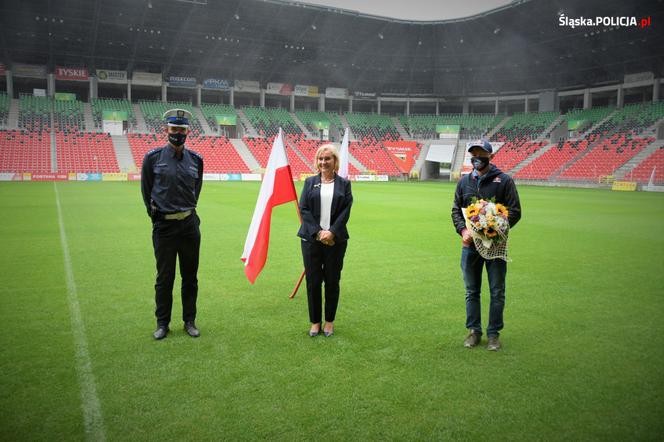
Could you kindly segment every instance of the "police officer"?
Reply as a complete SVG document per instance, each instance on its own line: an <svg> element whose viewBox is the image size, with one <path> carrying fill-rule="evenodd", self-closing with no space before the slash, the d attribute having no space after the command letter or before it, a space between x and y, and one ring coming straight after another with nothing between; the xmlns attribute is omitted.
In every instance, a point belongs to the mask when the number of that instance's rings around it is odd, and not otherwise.
<svg viewBox="0 0 664 442"><path fill-rule="evenodd" d="M152 237L157 269L155 292L157 328L153 334L154 339L159 340L164 338L168 335L173 299L172 292L174 282L177 256L182 280L181 292L184 329L191 337L199 337L200 333L195 324L198 285L197 274L199 262L200 236L200 220L195 210L202 186L203 160L199 154L186 148L185 142L189 129L190 112L180 109L173 109L166 112L163 116L167 123L166 131L169 144L146 153L143 161L141 179L142 196L148 213L152 220Z"/></svg>

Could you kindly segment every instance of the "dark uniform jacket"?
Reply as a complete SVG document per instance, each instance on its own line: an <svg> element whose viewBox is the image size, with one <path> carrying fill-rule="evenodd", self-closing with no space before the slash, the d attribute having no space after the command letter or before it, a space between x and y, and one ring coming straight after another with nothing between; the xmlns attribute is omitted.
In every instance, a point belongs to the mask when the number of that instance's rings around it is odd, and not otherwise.
<svg viewBox="0 0 664 442"><path fill-rule="evenodd" d="M302 224L298 232L298 236L309 241L315 241L317 235L322 229L320 225L321 203L320 191L321 187L321 174L306 178L299 202L302 219ZM348 221L353 200L350 181L335 174L333 195L331 207L330 220L330 230L335 236L335 242L341 242L346 241L349 237L346 225Z"/></svg>
<svg viewBox="0 0 664 442"><path fill-rule="evenodd" d="M491 164L490 169L483 177L474 177L472 173L463 176L457 185L451 214L453 223L458 234L467 226L461 209L467 207L471 204L473 197L488 200L495 197L495 203L500 203L506 206L509 212L508 219L510 228L517 224L521 216L521 209L519 197L515 184L511 177L500 170L495 165Z"/></svg>
<svg viewBox="0 0 664 442"><path fill-rule="evenodd" d="M203 166L203 159L198 153L184 148L182 154L182 158L178 158L174 149L169 145L155 149L146 154L143 161L141 176L141 187L144 202L149 216L154 215L153 207L160 213L175 213L195 209L202 188Z"/></svg>

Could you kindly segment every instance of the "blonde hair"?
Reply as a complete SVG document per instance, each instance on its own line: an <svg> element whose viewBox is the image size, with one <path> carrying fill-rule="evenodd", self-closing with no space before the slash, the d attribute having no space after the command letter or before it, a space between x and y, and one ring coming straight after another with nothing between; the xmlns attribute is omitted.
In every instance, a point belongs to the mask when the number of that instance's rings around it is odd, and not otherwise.
<svg viewBox="0 0 664 442"><path fill-rule="evenodd" d="M334 170L336 172L338 172L340 165L340 158L339 153L337 149L333 144L329 143L325 143L318 148L315 155L314 162L314 166L317 171L320 172L319 166L318 164L318 160L322 153L327 150L331 153L334 158L335 163Z"/></svg>

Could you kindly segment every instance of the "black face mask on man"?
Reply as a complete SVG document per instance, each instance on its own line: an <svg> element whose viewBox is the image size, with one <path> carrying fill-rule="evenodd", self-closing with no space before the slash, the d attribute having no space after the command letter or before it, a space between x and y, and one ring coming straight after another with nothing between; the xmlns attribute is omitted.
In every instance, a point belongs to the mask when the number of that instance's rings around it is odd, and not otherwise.
<svg viewBox="0 0 664 442"><path fill-rule="evenodd" d="M475 170L482 170L487 166L489 165L490 159L491 158L485 157L477 157L473 156L472 158L471 156L471 162Z"/></svg>
<svg viewBox="0 0 664 442"><path fill-rule="evenodd" d="M185 142L187 135L186 133L176 132L178 133L169 133L168 136L168 141L175 146L178 147L182 146Z"/></svg>

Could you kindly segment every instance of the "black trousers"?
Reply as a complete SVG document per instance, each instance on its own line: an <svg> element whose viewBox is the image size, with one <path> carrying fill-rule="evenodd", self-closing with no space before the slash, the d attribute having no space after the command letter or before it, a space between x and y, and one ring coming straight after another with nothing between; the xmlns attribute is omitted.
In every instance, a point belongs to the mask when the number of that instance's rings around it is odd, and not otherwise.
<svg viewBox="0 0 664 442"><path fill-rule="evenodd" d="M332 246L327 246L318 241L306 241L302 240L301 245L306 277L309 317L311 323L320 323L322 316L322 284L325 283L325 322L334 322L338 305L340 289L339 283L343 266L343 262L348 242L339 242Z"/></svg>
<svg viewBox="0 0 664 442"><path fill-rule="evenodd" d="M179 261L181 279L182 317L183 321L194 321L196 316L196 305L198 290L197 274L199 263L200 237L200 220L195 212L183 220L165 220L158 217L153 222L152 238L156 262L157 274L155 287L156 317L158 325L168 325L171 319L171 314L173 299L172 293L175 277L176 257Z"/></svg>

